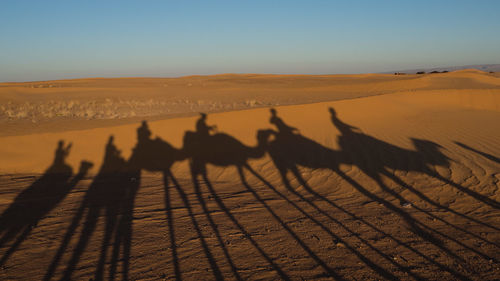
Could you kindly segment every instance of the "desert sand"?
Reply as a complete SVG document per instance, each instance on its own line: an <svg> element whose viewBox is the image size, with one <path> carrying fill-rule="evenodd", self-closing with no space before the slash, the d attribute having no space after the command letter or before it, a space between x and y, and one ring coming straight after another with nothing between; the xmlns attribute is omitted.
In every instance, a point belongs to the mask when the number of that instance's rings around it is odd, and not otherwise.
<svg viewBox="0 0 500 281"><path fill-rule="evenodd" d="M87 79L0 84L0 280L95 279L161 280L165 279L206 280L325 280L499 280L500 274L500 75L473 70L464 70L449 73L399 76L383 74L309 76L305 75L226 75L161 78Z"/></svg>

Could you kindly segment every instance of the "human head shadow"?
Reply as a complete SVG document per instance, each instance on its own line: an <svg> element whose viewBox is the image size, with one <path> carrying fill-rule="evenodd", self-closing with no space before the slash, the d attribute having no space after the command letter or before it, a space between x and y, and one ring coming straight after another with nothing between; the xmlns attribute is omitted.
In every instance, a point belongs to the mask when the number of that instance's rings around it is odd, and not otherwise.
<svg viewBox="0 0 500 281"><path fill-rule="evenodd" d="M58 143L53 162L43 175L16 197L11 205L4 211L0 217L0 232L2 235L0 239L0 247L17 237L17 238L0 260L0 266L4 264L12 253L16 252L15 251L42 219L58 205L87 173L93 164L87 161L81 161L78 172L75 176L71 167L65 162L70 152L71 144L66 145L61 139Z"/></svg>
<svg viewBox="0 0 500 281"><path fill-rule="evenodd" d="M82 201L67 230L56 254L43 280L51 279L64 252L82 219L84 219L82 229L77 243L65 270L64 270L62 279L69 280L96 229L97 223L103 212L104 213L105 227L101 247L100 254L95 273L95 280L103 280L104 268L108 249L114 234L115 236L115 243L112 247L117 247L116 242L119 236L117 226L127 198L127 194L139 184L137 179L131 180L137 174L127 168L127 163L114 143L114 137L110 136L105 146L105 152L103 162L97 174L87 190Z"/></svg>

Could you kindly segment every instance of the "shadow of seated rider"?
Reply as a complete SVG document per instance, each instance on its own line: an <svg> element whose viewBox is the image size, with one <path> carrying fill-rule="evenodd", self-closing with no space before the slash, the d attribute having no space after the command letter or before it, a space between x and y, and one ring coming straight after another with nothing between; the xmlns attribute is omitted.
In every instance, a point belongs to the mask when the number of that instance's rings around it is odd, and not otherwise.
<svg viewBox="0 0 500 281"><path fill-rule="evenodd" d="M281 118L277 116L277 112L276 109L272 108L270 110L271 114L270 123L276 126L280 134L290 134L299 133L298 129L287 125L284 122Z"/></svg>
<svg viewBox="0 0 500 281"><path fill-rule="evenodd" d="M358 133L362 133L361 129L360 129L357 127L352 126L346 123L345 123L337 117L336 111L331 107L330 106L329 111L331 114L331 118L332 122L335 126L343 135L347 135L355 132L356 131Z"/></svg>
<svg viewBox="0 0 500 281"><path fill-rule="evenodd" d="M150 140L151 134L152 134L151 131L148 126L147 121L143 120L141 125L137 130L137 134L138 144L143 144Z"/></svg>
<svg viewBox="0 0 500 281"><path fill-rule="evenodd" d="M114 137L112 134L109 138L105 148L105 156L104 161L101 168L101 172L117 172L122 171L126 163L124 159L123 159L121 155L121 151L115 146L114 141Z"/></svg>
<svg viewBox="0 0 500 281"><path fill-rule="evenodd" d="M56 148L55 154L54 161L52 165L48 170L47 173L52 174L67 174L69 178L72 173L72 169L69 165L65 163L65 161L69 154L73 143L69 143L65 148L64 143L64 141L60 140L58 143L57 150Z"/></svg>
<svg viewBox="0 0 500 281"><path fill-rule="evenodd" d="M206 137L210 136L210 132L213 131L214 131L218 128L214 125L215 126L210 126L206 124L207 113L200 113L200 118L197 120L196 125L196 133L201 137Z"/></svg>

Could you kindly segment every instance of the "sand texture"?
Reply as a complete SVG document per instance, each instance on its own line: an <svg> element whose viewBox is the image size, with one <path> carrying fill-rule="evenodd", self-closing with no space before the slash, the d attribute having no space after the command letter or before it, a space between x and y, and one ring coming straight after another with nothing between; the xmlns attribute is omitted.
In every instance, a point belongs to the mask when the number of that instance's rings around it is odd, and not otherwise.
<svg viewBox="0 0 500 281"><path fill-rule="evenodd" d="M320 76L284 75L221 75L165 79L157 78L90 79L0 84L0 280L100 280L104 279L131 280L313 280L499 280L500 273L500 75L471 70L450 73L418 75L342 75Z"/></svg>

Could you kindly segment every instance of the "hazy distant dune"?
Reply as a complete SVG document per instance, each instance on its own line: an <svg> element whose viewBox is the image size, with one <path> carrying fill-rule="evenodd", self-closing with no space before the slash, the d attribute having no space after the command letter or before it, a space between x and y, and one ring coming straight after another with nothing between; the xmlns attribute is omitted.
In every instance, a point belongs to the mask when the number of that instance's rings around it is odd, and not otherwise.
<svg viewBox="0 0 500 281"><path fill-rule="evenodd" d="M456 72L434 75L403 75L399 76L380 74L342 75L273 75L251 74L225 74L209 76L192 76L177 78L100 78L0 84L0 127L4 128L0 135L8 135L48 131L95 127L134 122L143 118L159 119L194 114L198 112L219 112L271 106L309 103L347 99L400 92L410 92L431 90L500 89L500 80L494 75L476 70L464 70ZM58 126L51 126L51 121L58 121ZM74 122L92 119L91 123Z"/></svg>
<svg viewBox="0 0 500 281"><path fill-rule="evenodd" d="M468 69L476 69L485 72L500 72L500 64L485 64L481 65L473 65L455 66L447 67L425 68L409 69L396 71L384 72L385 73L393 73L397 72L402 73L414 74L418 72L425 72L429 73L433 71L440 71L438 72L447 71L454 71Z"/></svg>

